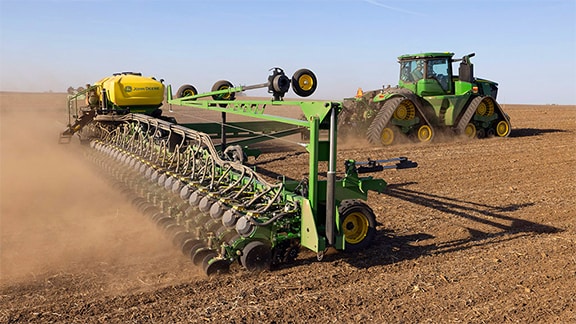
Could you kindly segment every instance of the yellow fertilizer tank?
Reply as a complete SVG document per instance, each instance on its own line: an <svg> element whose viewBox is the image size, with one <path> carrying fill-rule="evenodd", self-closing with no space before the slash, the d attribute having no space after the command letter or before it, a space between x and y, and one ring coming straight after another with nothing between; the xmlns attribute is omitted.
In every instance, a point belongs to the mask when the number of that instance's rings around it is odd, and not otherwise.
<svg viewBox="0 0 576 324"><path fill-rule="evenodd" d="M163 104L165 88L162 82L152 77L143 77L140 73L126 72L122 72L109 77L104 78L94 84L96 92L100 102L102 102L103 92L103 88L105 90L107 101L113 105L124 109L129 108L130 112L137 113L149 113Z"/></svg>

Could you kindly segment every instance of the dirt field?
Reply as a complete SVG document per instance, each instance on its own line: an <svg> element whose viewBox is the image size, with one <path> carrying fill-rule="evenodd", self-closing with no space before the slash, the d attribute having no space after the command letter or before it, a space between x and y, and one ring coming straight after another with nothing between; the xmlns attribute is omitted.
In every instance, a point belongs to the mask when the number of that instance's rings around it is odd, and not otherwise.
<svg viewBox="0 0 576 324"><path fill-rule="evenodd" d="M386 194L371 194L368 202L377 214L378 234L372 249L360 254L335 253L318 262L314 253L302 252L294 264L255 275L233 266L231 274L207 278L167 241L152 224L118 193L80 153L79 144L57 145L58 135L65 121L65 94L0 94L1 199L0 322L123 323L204 322L227 323L329 323L334 322L387 323L576 323L576 106L505 106L514 130L507 139L461 140L380 148L369 147L358 141L340 144L338 168L347 157L360 160L406 156L419 163L419 168L374 174L390 182ZM294 150L266 154L251 163L300 179L308 158Z"/></svg>

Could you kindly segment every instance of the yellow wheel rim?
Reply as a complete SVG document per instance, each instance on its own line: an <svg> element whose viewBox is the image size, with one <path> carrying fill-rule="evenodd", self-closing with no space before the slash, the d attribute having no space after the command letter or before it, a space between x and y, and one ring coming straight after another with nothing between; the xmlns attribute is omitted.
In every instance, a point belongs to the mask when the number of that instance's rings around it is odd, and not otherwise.
<svg viewBox="0 0 576 324"><path fill-rule="evenodd" d="M298 80L298 82L299 88L305 91L308 91L313 88L314 82L312 76L308 75L302 75Z"/></svg>
<svg viewBox="0 0 576 324"><path fill-rule="evenodd" d="M224 100L229 100L231 97L231 93L226 93L228 94L222 94L220 95L223 101ZM218 90L222 90L229 89L230 87L225 85L220 87L219 86Z"/></svg>
<svg viewBox="0 0 576 324"><path fill-rule="evenodd" d="M497 124L496 128L496 132L498 136L503 137L507 136L509 132L509 128L510 130L508 123L505 121L501 121Z"/></svg>
<svg viewBox="0 0 576 324"><path fill-rule="evenodd" d="M483 116L490 116L494 113L495 107L494 108L494 103L492 100L485 98L487 99L482 100L476 110L476 114Z"/></svg>
<svg viewBox="0 0 576 324"><path fill-rule="evenodd" d="M470 123L466 126L466 127L464 131L465 135L470 138L475 138L476 136L476 128L474 124Z"/></svg>
<svg viewBox="0 0 576 324"><path fill-rule="evenodd" d="M350 244L357 244L361 242L366 238L369 228L369 222L366 216L359 212L354 212L347 215L344 220L343 225L343 231L346 238L346 242Z"/></svg>
<svg viewBox="0 0 576 324"><path fill-rule="evenodd" d="M418 139L422 142L427 142L431 140L433 135L433 132L430 126L426 125L422 125L418 130Z"/></svg>
<svg viewBox="0 0 576 324"><path fill-rule="evenodd" d="M415 116L415 110L416 110L414 105L411 101L407 100L403 100L396 109L393 114L393 117L400 120L410 120L414 118Z"/></svg>
<svg viewBox="0 0 576 324"><path fill-rule="evenodd" d="M183 90L183 95L184 97L189 96L193 96L197 94L193 91L194 90L188 89L184 91Z"/></svg>
<svg viewBox="0 0 576 324"><path fill-rule="evenodd" d="M387 128L384 128L381 134L381 143L384 145L391 145L394 141L394 132L391 128L385 127Z"/></svg>

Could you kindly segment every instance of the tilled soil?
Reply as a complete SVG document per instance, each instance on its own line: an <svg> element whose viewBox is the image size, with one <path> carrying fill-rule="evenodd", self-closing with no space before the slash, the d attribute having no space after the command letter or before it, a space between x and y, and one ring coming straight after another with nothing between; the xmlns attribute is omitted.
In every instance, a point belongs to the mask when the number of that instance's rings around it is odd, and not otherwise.
<svg viewBox="0 0 576 324"><path fill-rule="evenodd" d="M294 263L252 275L234 264L230 274L208 277L192 265L101 173L82 156L78 143L58 145L58 134L65 122L65 94L0 94L1 160L1 242L0 322L126 323L157 322L277 323L330 322L403 323L524 323L528 322L561 323L576 322L576 191L573 186L576 179L576 106L550 106L507 105L503 108L511 117L513 129L511 137L478 140L446 139L429 144L402 144L388 148L369 147L361 138L340 143L337 166L342 173L344 159L367 160L406 156L419 163L418 168L370 174L385 179L390 185L384 194L371 193L368 202L378 217L377 237L371 249L361 253L330 253L319 263L315 253L303 251ZM282 174L295 179L306 177L308 156L289 140L266 146L262 156L249 162L264 172Z"/></svg>

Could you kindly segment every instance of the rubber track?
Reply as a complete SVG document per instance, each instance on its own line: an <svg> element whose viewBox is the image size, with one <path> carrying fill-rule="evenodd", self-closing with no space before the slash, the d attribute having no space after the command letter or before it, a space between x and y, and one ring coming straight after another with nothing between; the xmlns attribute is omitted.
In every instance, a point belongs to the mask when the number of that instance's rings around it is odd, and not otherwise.
<svg viewBox="0 0 576 324"><path fill-rule="evenodd" d="M478 106L483 99L487 97L477 97L472 100L467 109L460 119L455 129L458 135L459 134L463 134L466 127L474 114L475 113Z"/></svg>
<svg viewBox="0 0 576 324"><path fill-rule="evenodd" d="M397 97L386 101L367 130L367 138L371 144L381 144L381 139L380 141L382 131L388 124L393 114L399 103L407 99L404 97Z"/></svg>

